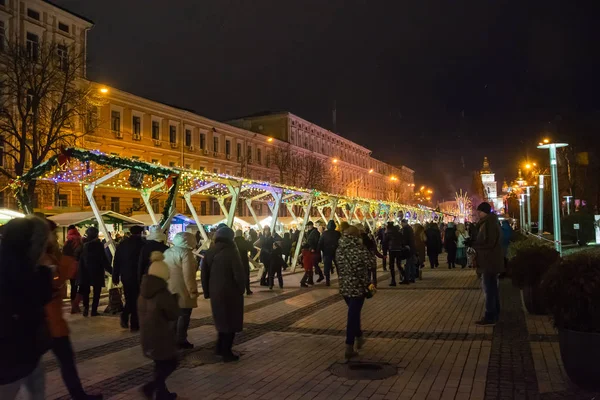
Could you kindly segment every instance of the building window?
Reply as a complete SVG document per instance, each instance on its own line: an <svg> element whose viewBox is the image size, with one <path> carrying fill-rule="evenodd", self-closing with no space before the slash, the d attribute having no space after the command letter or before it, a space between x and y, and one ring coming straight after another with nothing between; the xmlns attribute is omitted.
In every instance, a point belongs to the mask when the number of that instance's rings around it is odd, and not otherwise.
<svg viewBox="0 0 600 400"><path fill-rule="evenodd" d="M111 197L111 201L110 206L111 211L116 212L120 212L120 197Z"/></svg>
<svg viewBox="0 0 600 400"><path fill-rule="evenodd" d="M57 53L59 65L59 67L61 70L66 72L68 69L68 47L65 45L59 44L57 47Z"/></svg>
<svg viewBox="0 0 600 400"><path fill-rule="evenodd" d="M271 154L268 150L266 156L266 167L269 168L271 164Z"/></svg>
<svg viewBox="0 0 600 400"><path fill-rule="evenodd" d="M120 126L121 128L121 115L120 111L113 111L115 110L111 111L111 127L112 131L116 132L120 132L121 131Z"/></svg>
<svg viewBox="0 0 600 400"><path fill-rule="evenodd" d="M226 140L225 145L226 143L226 147L225 151L227 156L230 157L231 153L231 142L230 140Z"/></svg>
<svg viewBox="0 0 600 400"><path fill-rule="evenodd" d="M240 160L241 160L242 156L242 145L241 143L237 143L237 159Z"/></svg>
<svg viewBox="0 0 600 400"><path fill-rule="evenodd" d="M27 32L26 37L26 48L28 56L34 61L37 61L39 53L39 36L29 32Z"/></svg>
<svg viewBox="0 0 600 400"><path fill-rule="evenodd" d="M160 125L159 121L152 121L152 139L156 140L160 140Z"/></svg>
<svg viewBox="0 0 600 400"><path fill-rule="evenodd" d="M175 167L175 162L169 162L169 166L171 167Z"/></svg>
<svg viewBox="0 0 600 400"><path fill-rule="evenodd" d="M40 19L40 14L39 12L29 8L27 10L27 15L28 17L39 21Z"/></svg>
<svg viewBox="0 0 600 400"><path fill-rule="evenodd" d="M214 168L213 171L215 174L218 174L219 172L218 168Z"/></svg>
<svg viewBox="0 0 600 400"><path fill-rule="evenodd" d="M206 135L205 133L201 133L200 136L200 147L202 150L206 149Z"/></svg>
<svg viewBox="0 0 600 400"><path fill-rule="evenodd" d="M69 33L69 25L65 24L66 23L59 22L58 24L58 28L61 32L62 31L66 33Z"/></svg>
<svg viewBox="0 0 600 400"><path fill-rule="evenodd" d="M216 153L220 152L219 151L219 139L218 137L214 137L213 140L213 151Z"/></svg>
<svg viewBox="0 0 600 400"><path fill-rule="evenodd" d="M133 198L132 201L132 207L135 212L141 208L141 199L139 198Z"/></svg>
<svg viewBox="0 0 600 400"><path fill-rule="evenodd" d="M190 129L186 129L185 132L185 146L190 147L192 144L192 130Z"/></svg>
<svg viewBox="0 0 600 400"><path fill-rule="evenodd" d="M201 201L200 206L200 214L203 216L205 216L207 212L207 202L205 201Z"/></svg>
<svg viewBox="0 0 600 400"><path fill-rule="evenodd" d="M262 152L260 148L258 148L257 151L257 163L260 164L262 163Z"/></svg>
<svg viewBox="0 0 600 400"><path fill-rule="evenodd" d="M156 164L160 164L159 160L157 159L153 159L152 158L151 163Z"/></svg>
<svg viewBox="0 0 600 400"><path fill-rule="evenodd" d="M170 125L169 128L169 139L170 143L176 143L177 135L176 126L172 125Z"/></svg>
<svg viewBox="0 0 600 400"><path fill-rule="evenodd" d="M132 127L134 136L140 137L141 135L141 118L138 116L133 116L132 123Z"/></svg>
<svg viewBox="0 0 600 400"><path fill-rule="evenodd" d="M60 193L58 194L57 205L59 207L68 207L68 194L64 194Z"/></svg>
<svg viewBox="0 0 600 400"><path fill-rule="evenodd" d="M192 169L191 164L187 163L184 165L185 169Z"/></svg>
<svg viewBox="0 0 600 400"><path fill-rule="evenodd" d="M252 161L252 147L249 145L248 144L247 151L247 161Z"/></svg>

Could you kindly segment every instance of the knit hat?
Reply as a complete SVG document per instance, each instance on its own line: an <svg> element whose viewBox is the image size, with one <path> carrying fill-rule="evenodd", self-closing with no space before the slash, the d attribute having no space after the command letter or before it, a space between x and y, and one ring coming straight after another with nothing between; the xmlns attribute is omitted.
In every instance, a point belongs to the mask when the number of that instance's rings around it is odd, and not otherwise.
<svg viewBox="0 0 600 400"><path fill-rule="evenodd" d="M131 226L129 230L132 235L140 235L143 231L143 227L138 225L133 225L135 226Z"/></svg>
<svg viewBox="0 0 600 400"><path fill-rule="evenodd" d="M92 240L98 238L99 234L99 230L95 227L93 226L91 226L87 228L86 233L88 240Z"/></svg>
<svg viewBox="0 0 600 400"><path fill-rule="evenodd" d="M477 208L477 211L480 211L490 215L491 212L491 206L490 204L486 202L482 202Z"/></svg>
<svg viewBox="0 0 600 400"><path fill-rule="evenodd" d="M153 251L150 256L151 265L148 270L148 275L155 276L162 279L166 281L169 280L170 275L169 273L169 269L168 265L164 261L164 256L162 252L158 251Z"/></svg>
<svg viewBox="0 0 600 400"><path fill-rule="evenodd" d="M215 240L219 239L223 239L231 241L233 240L235 235L233 230L230 228L226 226L225 226L218 229L215 234Z"/></svg>
<svg viewBox="0 0 600 400"><path fill-rule="evenodd" d="M151 240L155 241L162 242L166 241L166 236L162 231L159 225L153 225L149 227L149 232L147 236L147 240Z"/></svg>

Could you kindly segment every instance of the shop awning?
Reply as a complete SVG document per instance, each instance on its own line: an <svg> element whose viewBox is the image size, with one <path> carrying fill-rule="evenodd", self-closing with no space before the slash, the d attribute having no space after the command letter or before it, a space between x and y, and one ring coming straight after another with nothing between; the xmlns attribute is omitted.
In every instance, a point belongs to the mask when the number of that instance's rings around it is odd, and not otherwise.
<svg viewBox="0 0 600 400"><path fill-rule="evenodd" d="M75 212L58 214L47 218L57 223L59 226L80 225L97 223L96 219L92 211L84 211L82 212ZM143 222L137 219L126 216L113 211L100 211L100 214L105 223L119 223L127 225L144 225Z"/></svg>

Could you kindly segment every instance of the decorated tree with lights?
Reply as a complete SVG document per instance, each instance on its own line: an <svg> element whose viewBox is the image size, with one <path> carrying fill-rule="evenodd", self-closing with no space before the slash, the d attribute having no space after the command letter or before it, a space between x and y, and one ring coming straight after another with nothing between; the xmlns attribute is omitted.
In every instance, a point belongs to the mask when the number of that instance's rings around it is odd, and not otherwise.
<svg viewBox="0 0 600 400"><path fill-rule="evenodd" d="M75 144L78 138L95 129L98 125L97 108L102 102L92 89L90 84L82 79L85 68L85 57L75 52L74 47L61 45L54 42L44 42L37 44L21 45L18 37L6 42L0 63L0 76L3 94L0 98L0 141L4 151L5 162L0 167L0 174L11 179L21 176L31 168L38 165L63 147ZM36 181L30 180L26 189L29 195L27 199L32 199L35 191Z"/></svg>

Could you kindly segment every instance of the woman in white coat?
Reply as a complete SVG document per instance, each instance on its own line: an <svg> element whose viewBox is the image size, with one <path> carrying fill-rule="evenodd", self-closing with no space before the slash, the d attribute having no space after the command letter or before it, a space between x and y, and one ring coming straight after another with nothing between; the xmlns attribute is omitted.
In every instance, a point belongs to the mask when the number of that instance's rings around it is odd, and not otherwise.
<svg viewBox="0 0 600 400"><path fill-rule="evenodd" d="M186 349L190 349L194 347L187 339L187 332L191 317L192 309L197 307L197 299L199 294L196 279L196 273L198 269L198 263L192 251L196 246L196 240L193 234L188 232L178 232L173 239L173 246L164 252L165 259L164 261L168 264L170 277L168 281L168 288L170 292L177 295L181 313L177 321L177 332L176 337L179 348Z"/></svg>

